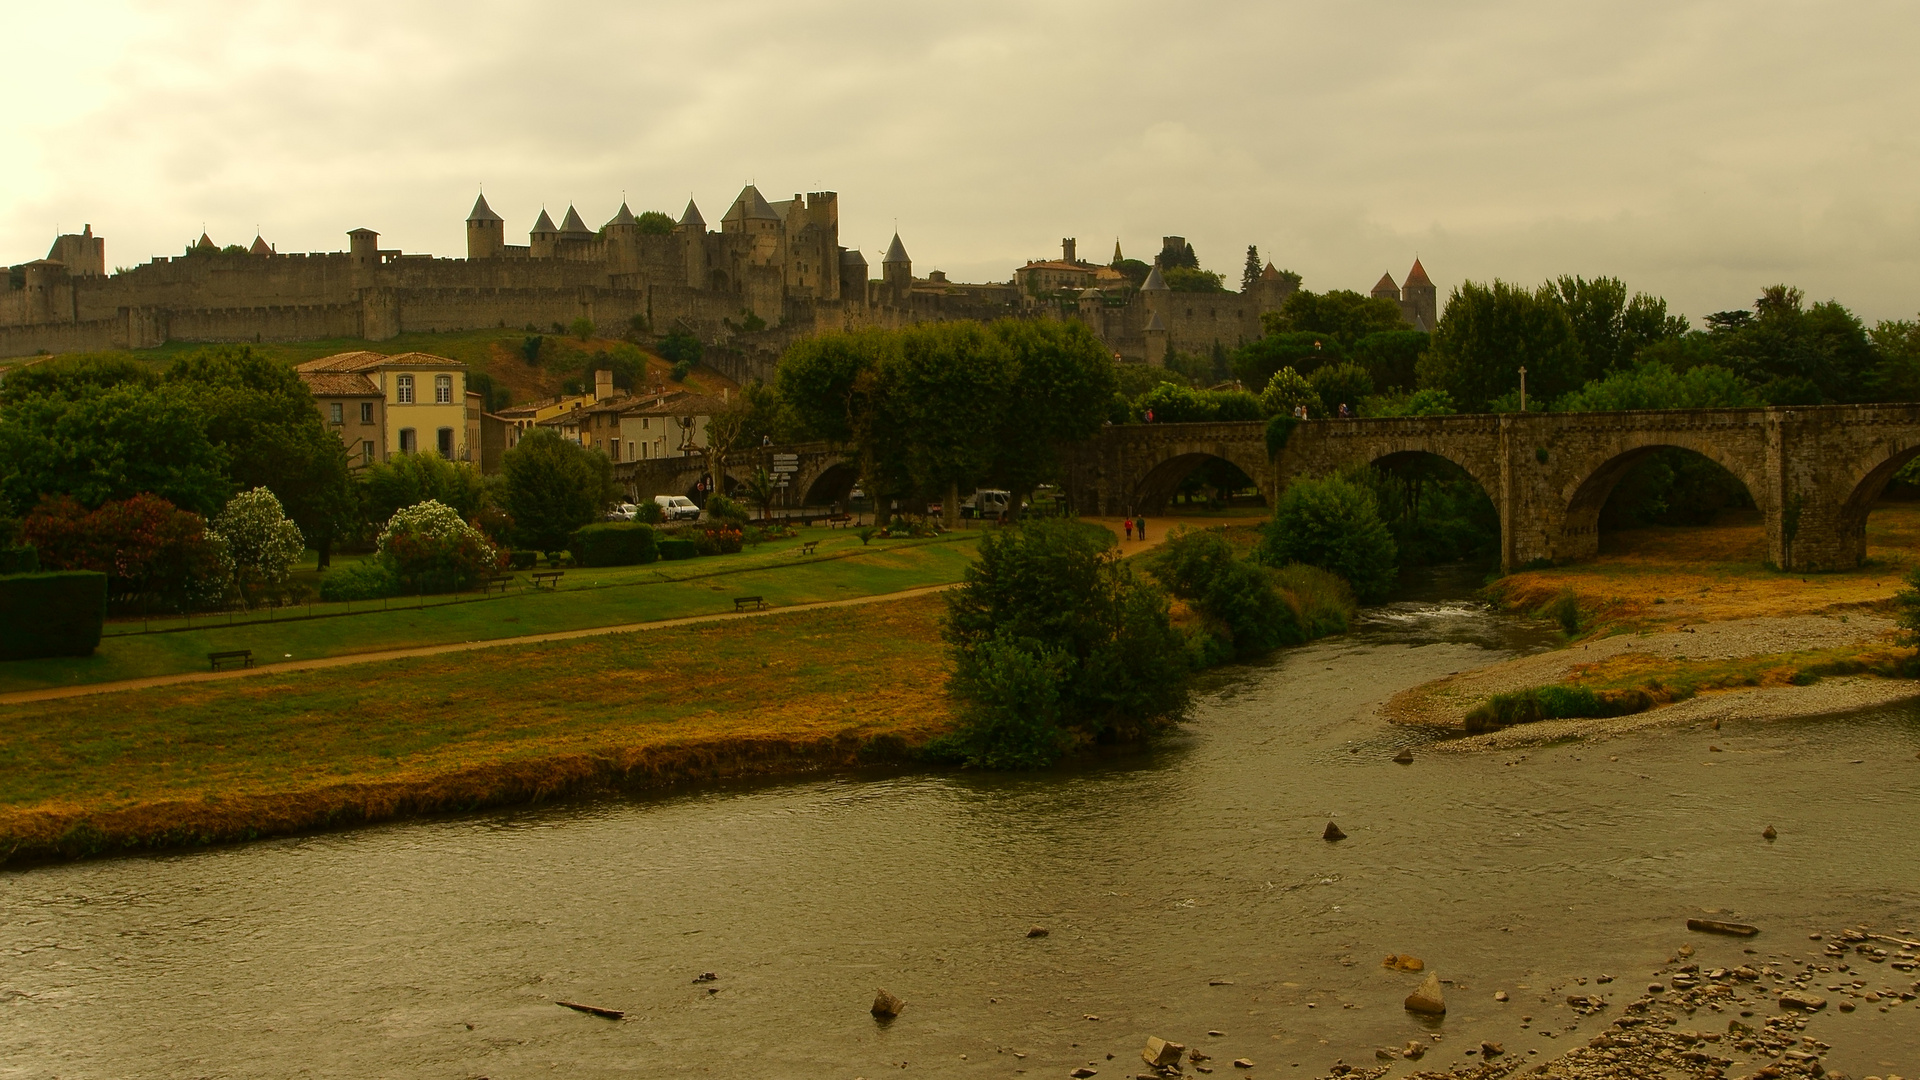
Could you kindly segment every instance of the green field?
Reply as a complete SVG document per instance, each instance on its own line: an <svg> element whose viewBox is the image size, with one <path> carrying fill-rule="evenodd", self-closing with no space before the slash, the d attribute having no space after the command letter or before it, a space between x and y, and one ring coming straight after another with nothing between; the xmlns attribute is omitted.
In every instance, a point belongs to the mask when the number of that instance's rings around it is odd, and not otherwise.
<svg viewBox="0 0 1920 1080"><path fill-rule="evenodd" d="M209 652L251 648L258 663L521 636L733 611L735 596L761 595L774 607L881 594L960 580L974 550L977 533L964 533L929 541L875 541L868 547L850 533L806 529L798 539L771 542L738 554L632 567L567 569L558 590L533 590L524 571L506 593L336 604L297 608L274 620L208 625L198 618L193 628L143 634L141 620L113 622L95 656L0 663L0 693L207 670ZM804 540L820 541L814 556L799 554ZM185 626L184 620L155 621L147 626Z"/></svg>

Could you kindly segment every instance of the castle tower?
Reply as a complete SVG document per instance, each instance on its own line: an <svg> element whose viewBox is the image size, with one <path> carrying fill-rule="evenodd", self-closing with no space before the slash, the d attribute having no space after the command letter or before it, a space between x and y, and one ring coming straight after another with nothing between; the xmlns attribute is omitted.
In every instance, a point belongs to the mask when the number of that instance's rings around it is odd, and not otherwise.
<svg viewBox="0 0 1920 1080"><path fill-rule="evenodd" d="M363 228L359 228L349 232L350 245L349 249L351 270L355 287L367 287L372 285L379 265L378 242L378 232Z"/></svg>
<svg viewBox="0 0 1920 1080"><path fill-rule="evenodd" d="M491 210L482 194L478 197L466 222L468 256L470 260L497 258L504 253L504 220Z"/></svg>
<svg viewBox="0 0 1920 1080"><path fill-rule="evenodd" d="M863 254L857 249L839 248L839 265L840 297L844 300L863 304L868 303L869 265Z"/></svg>
<svg viewBox="0 0 1920 1080"><path fill-rule="evenodd" d="M257 256L272 256L274 252L271 246L258 233L249 249L249 254Z"/></svg>
<svg viewBox="0 0 1920 1080"><path fill-rule="evenodd" d="M911 261L897 232L882 260L882 279L890 300L895 304L905 306L911 291L912 279Z"/></svg>
<svg viewBox="0 0 1920 1080"><path fill-rule="evenodd" d="M1398 303L1401 299L1401 290L1392 278L1390 273L1385 273L1373 288L1370 295L1374 298L1388 299Z"/></svg>
<svg viewBox="0 0 1920 1080"><path fill-rule="evenodd" d="M1120 241L1116 238L1113 256L1110 266L1116 266L1123 261Z"/></svg>
<svg viewBox="0 0 1920 1080"><path fill-rule="evenodd" d="M1140 290L1140 295L1150 324L1158 319L1164 333L1166 326L1166 319L1170 312L1170 290L1161 272L1160 266L1156 263L1151 269Z"/></svg>
<svg viewBox="0 0 1920 1080"><path fill-rule="evenodd" d="M1256 281L1254 289L1258 310L1262 314L1280 309L1288 298L1297 290L1297 284L1293 278L1278 271L1270 259Z"/></svg>
<svg viewBox="0 0 1920 1080"><path fill-rule="evenodd" d="M1428 277L1417 257L1404 284L1401 298L1403 313L1416 328L1431 332L1437 325L1437 290Z"/></svg>
<svg viewBox="0 0 1920 1080"><path fill-rule="evenodd" d="M529 255L534 258L549 258L554 255L558 231L544 207L530 232Z"/></svg>
<svg viewBox="0 0 1920 1080"><path fill-rule="evenodd" d="M67 267L70 275L74 277L104 276L106 272L104 252L104 239L93 235L89 224L84 227L82 234L65 234L58 236L46 259L59 262Z"/></svg>
<svg viewBox="0 0 1920 1080"><path fill-rule="evenodd" d="M686 285L691 288L702 289L707 287L707 226L694 201L690 199L674 232L683 246L683 263L686 269Z"/></svg>
<svg viewBox="0 0 1920 1080"><path fill-rule="evenodd" d="M1076 255L1076 238L1062 238L1062 257L1064 262L1071 263L1077 262Z"/></svg>
<svg viewBox="0 0 1920 1080"><path fill-rule="evenodd" d="M1146 352L1145 357L1147 365L1164 368L1168 349L1168 333L1166 325L1157 311L1149 314L1145 329Z"/></svg>
<svg viewBox="0 0 1920 1080"><path fill-rule="evenodd" d="M592 230L588 229L575 208L571 204L562 222L558 234L558 240L576 242L593 240L595 236Z"/></svg>

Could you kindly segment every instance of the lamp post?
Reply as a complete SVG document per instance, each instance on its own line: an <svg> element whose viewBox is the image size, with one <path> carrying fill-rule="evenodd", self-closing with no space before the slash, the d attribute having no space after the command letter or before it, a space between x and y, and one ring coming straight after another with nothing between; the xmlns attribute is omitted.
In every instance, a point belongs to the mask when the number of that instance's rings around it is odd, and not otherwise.
<svg viewBox="0 0 1920 1080"><path fill-rule="evenodd" d="M1526 379L1527 369L1522 365L1518 370L1520 382L1519 387L1519 410L1523 413L1527 411L1526 398Z"/></svg>

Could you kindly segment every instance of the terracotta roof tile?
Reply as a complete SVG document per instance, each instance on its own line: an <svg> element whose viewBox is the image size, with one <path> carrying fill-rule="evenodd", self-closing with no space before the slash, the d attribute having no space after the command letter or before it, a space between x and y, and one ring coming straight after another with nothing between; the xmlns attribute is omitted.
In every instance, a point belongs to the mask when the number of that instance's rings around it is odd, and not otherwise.
<svg viewBox="0 0 1920 1080"><path fill-rule="evenodd" d="M301 377L314 396L381 396L381 390L372 380L363 374L332 372L300 372Z"/></svg>

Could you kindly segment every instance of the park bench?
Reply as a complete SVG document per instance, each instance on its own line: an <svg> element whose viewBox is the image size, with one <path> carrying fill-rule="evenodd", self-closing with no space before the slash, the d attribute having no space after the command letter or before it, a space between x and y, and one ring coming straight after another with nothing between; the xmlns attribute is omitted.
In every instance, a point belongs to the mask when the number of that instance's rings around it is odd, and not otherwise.
<svg viewBox="0 0 1920 1080"><path fill-rule="evenodd" d="M755 595L738 597L734 598L735 610L739 612L751 610L765 610L769 607L763 597Z"/></svg>
<svg viewBox="0 0 1920 1080"><path fill-rule="evenodd" d="M564 576L564 571L548 571L544 572L537 572L530 575L533 586L537 589L544 588L557 589L558 580Z"/></svg>
<svg viewBox="0 0 1920 1080"><path fill-rule="evenodd" d="M505 592L508 586L513 582L514 578L513 574L493 574L480 579L480 585L483 593L489 592L497 587L500 591Z"/></svg>
<svg viewBox="0 0 1920 1080"><path fill-rule="evenodd" d="M253 667L252 649L233 650L212 652L208 654L211 670L219 671L223 663L238 661L242 667Z"/></svg>
<svg viewBox="0 0 1920 1080"><path fill-rule="evenodd" d="M851 515L845 514L833 514L827 516L826 519L829 528L839 528L846 527L851 524L852 519Z"/></svg>
<svg viewBox="0 0 1920 1080"><path fill-rule="evenodd" d="M801 549L802 555L810 555L814 554L819 543L818 539L802 542Z"/></svg>

